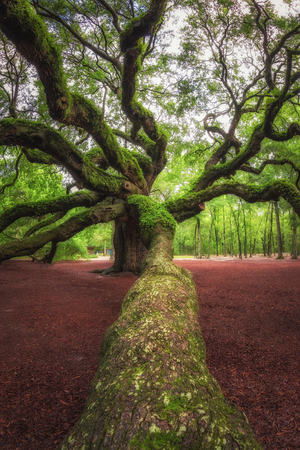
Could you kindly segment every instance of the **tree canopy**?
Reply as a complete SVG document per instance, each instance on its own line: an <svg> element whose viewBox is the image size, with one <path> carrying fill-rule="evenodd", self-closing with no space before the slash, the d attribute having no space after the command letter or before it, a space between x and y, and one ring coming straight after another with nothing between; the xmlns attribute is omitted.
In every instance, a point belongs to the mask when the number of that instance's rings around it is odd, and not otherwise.
<svg viewBox="0 0 300 450"><path fill-rule="evenodd" d="M175 167L175 176L186 180L184 188L165 200L161 195L155 197L179 222L200 212L202 203L227 193L236 195L249 202L264 201L284 197L299 214L298 191L299 173L296 146L300 132L298 121L300 84L298 36L300 28L296 15L279 16L268 2L263 6L254 1L226 2L216 0L212 2L119 2L34 2L18 1L1 2L1 104L0 143L5 151L9 151L9 162L18 170L22 156L32 163L51 165L53 172L67 171L80 192L50 198L30 204L33 215L69 211L78 206L89 208L80 215L36 236L30 236L27 242L7 242L1 251L2 259L27 253L54 239L58 241L69 238L89 224L115 219L125 214L126 201L130 195L149 195L159 174L166 168L168 172ZM176 36L182 49L175 55L169 52L167 45L170 40L170 19L177 10L186 17L185 26ZM13 204L13 212L6 208L0 219L2 230L20 218L30 216L27 203ZM277 166L288 165L293 169L293 176L286 181L281 172L266 184L262 175L269 165ZM118 206L106 206L113 203L118 198ZM245 179L244 173L253 175Z"/></svg>
<svg viewBox="0 0 300 450"><path fill-rule="evenodd" d="M133 336L127 324L146 316L153 307L154 294L168 286L174 295L171 312L177 311L176 301L182 307L183 323L165 327L152 316L148 323L158 330L180 336L179 330L189 330L190 353L185 365L185 373L202 370L202 377L190 412L201 440L210 448L258 448L241 415L220 400L220 392L203 367L203 344L195 323L195 292L190 277L171 264L175 225L204 211L206 202L228 193L251 203L285 199L300 216L299 168L298 164L300 71L299 15L286 7L286 15L278 14L270 2L250 0L174 1L160 0L118 1L90 0L72 1L0 0L1 57L0 64L0 136L2 185L0 191L2 197L0 261L16 256L29 255L51 241L54 251L58 242L65 241L91 225L116 221L116 241L124 243L116 259L123 268L122 253L149 250L136 288L126 297L120 319L109 333L103 348L104 361L91 395L91 404L97 404L100 389L106 400L96 415L103 415L125 379L120 367L109 373L109 362L117 353L121 366L129 357L125 350ZM137 448L139 439L151 448L159 448L157 416L177 424L169 434L168 444L186 449L190 438L179 412L189 401L188 390L185 402L168 407L172 402L169 397L153 403L152 418L146 432L135 423L125 439ZM100 423L87 410L76 433L62 448L80 448L84 441L123 449L115 432L90 431ZM203 379L208 380L210 392L203 411L215 411L219 432L215 435L202 413L197 412ZM17 181L22 176L31 183L38 178L33 195L23 195ZM12 237L10 231L20 223L19 237ZM155 276L165 278L157 291ZM169 308L160 295L159 309ZM136 404L128 393L125 396L134 410ZM157 340L155 345L166 350L166 342ZM115 425L122 417L113 410ZM185 436L185 447L178 440L181 435ZM140 341L147 336L139 329ZM135 348L137 361L140 357L139 348ZM86 432L82 426L93 423ZM186 350L179 338L179 349ZM164 360L160 365L166 368L169 363ZM140 387L136 373L131 374ZM200 435L201 422L206 431ZM137 257L133 267L140 267ZM174 378L168 374L166 384ZM98 387L107 380L107 387ZM273 176L268 176L271 165Z"/></svg>

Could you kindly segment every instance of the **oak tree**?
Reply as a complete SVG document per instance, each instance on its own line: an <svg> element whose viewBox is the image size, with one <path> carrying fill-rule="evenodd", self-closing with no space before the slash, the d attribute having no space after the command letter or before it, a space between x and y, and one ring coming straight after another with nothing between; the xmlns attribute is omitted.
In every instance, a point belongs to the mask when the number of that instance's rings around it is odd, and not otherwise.
<svg viewBox="0 0 300 450"><path fill-rule="evenodd" d="M45 164L69 173L77 188L75 192L29 202L20 202L3 211L0 218L1 232L22 218L46 215L54 220L21 238L9 240L0 246L0 260L30 254L50 242L54 245L68 239L90 225L114 220L116 224L115 237L116 261L113 270L140 271L140 277L125 297L118 320L107 331L102 346L100 364L92 384L84 412L71 433L60 445L60 449L127 449L131 448L198 449L260 449L243 413L226 399L205 365L205 347L197 322L198 306L195 286L189 273L173 264L173 240L176 224L200 213L204 208L204 203L225 194L232 194L248 202L268 202L283 197L300 214L299 169L294 159L267 153L264 146L298 140L299 134L300 55L299 42L300 25L298 15L279 16L270 5L250 0L232 2L225 0L182 2L162 0L127 1L113 0L50 1L38 0L0 0L0 24L4 66L1 83L0 147L18 149L15 168L21 155L33 164ZM167 198L153 196L152 190L158 176L168 168L167 161L174 157L167 125L156 120L159 102L179 123L188 111L195 113L193 125L204 111L203 128L194 135L192 179L185 189ZM171 61L161 37L165 35L168 16L182 10L187 21L180 35L183 52ZM262 183L264 167L288 165L294 170L289 180L277 177L266 183ZM175 89L168 91L166 82L156 81L155 75L166 72ZM240 173L252 174L251 182L244 183ZM63 214L79 207L83 208L65 219ZM33 87L19 95L25 85Z"/></svg>

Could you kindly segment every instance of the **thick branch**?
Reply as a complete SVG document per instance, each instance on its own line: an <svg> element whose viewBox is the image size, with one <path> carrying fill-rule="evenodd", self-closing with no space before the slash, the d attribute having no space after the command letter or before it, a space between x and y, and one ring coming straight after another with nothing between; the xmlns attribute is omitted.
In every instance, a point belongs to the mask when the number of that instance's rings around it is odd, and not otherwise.
<svg viewBox="0 0 300 450"><path fill-rule="evenodd" d="M12 0L8 2L4 0L0 0L0 28L16 46L19 52L31 63L35 66L45 90L49 112L52 118L68 125L72 125L82 128L89 133L103 150L111 166L126 177L140 189L145 189L145 181L141 170L136 160L126 150L119 147L118 143L110 129L104 121L102 115L91 102L76 94L72 94L68 89L62 65L60 49L55 44L44 23L34 11L26 0Z"/></svg>
<svg viewBox="0 0 300 450"><path fill-rule="evenodd" d="M122 33L121 40L121 49L124 54L124 67L122 83L122 108L124 112L133 124L131 135L134 140L137 133L142 126L146 134L155 144L148 153L157 166L157 174L161 171L166 162L165 153L167 143L167 139L162 129L156 123L153 114L136 101L136 77L140 67L143 50L143 45L140 39L152 33L155 29L162 17L167 0L152 0L148 11L143 17L133 20L127 30Z"/></svg>
<svg viewBox="0 0 300 450"><path fill-rule="evenodd" d="M115 220L126 213L123 202L115 205L105 205L99 204L82 213L70 218L61 224L49 230L40 233L36 235L19 240L15 240L7 243L0 246L0 262L12 257L30 255L42 247L47 243L51 241L59 242L66 241L79 232L91 225L102 222L108 222L112 220Z"/></svg>
<svg viewBox="0 0 300 450"><path fill-rule="evenodd" d="M90 158L77 150L75 146L66 141L60 133L49 127L41 124L23 120L4 119L0 123L0 145L21 145L33 149L37 148L42 151L51 156L67 169L68 171L81 186L91 190L96 190L106 195L114 195L122 197L126 197L128 192L137 193L137 188L125 180L106 173L105 171L97 167L91 162Z"/></svg>
<svg viewBox="0 0 300 450"><path fill-rule="evenodd" d="M227 162L222 164L212 165L201 175L199 179L195 184L193 190L197 192L202 190L209 186L211 186L214 182L223 177L227 177L235 173L239 169L241 165L245 164L249 159L257 154L260 150L262 141L266 137L262 131L262 126L260 125L255 128L249 141L247 145L244 150L240 151L234 158ZM223 150L223 146L228 145L225 143L217 150L216 154L219 155ZM226 153L227 147L224 148L224 153ZM229 145L233 145L231 141L229 141Z"/></svg>
<svg viewBox="0 0 300 450"><path fill-rule="evenodd" d="M55 214L55 215L45 219L38 222L34 225L28 229L24 235L24 238L28 237L35 233L41 229L54 223L61 219L66 213L67 212L63 211Z"/></svg>
<svg viewBox="0 0 300 450"><path fill-rule="evenodd" d="M60 166L60 162L56 159L48 154L46 154L42 151L35 149L33 149L27 148L23 146L22 149L23 154L24 154L29 162L34 163L50 165L55 164Z"/></svg>
<svg viewBox="0 0 300 450"><path fill-rule="evenodd" d="M103 196L95 192L90 192L82 191L70 195L58 197L48 200L44 200L36 202L31 202L16 204L11 208L6 210L0 217L0 233L11 224L22 217L36 217L51 213L63 211L68 211L76 207L91 207L103 199Z"/></svg>
<svg viewBox="0 0 300 450"><path fill-rule="evenodd" d="M263 202L271 201L272 200L277 201L281 195L293 207L300 218L300 191L293 184L286 180L280 180L270 182L264 185L246 185L239 183L230 182L215 186L210 187L197 193L191 193L175 201L170 200L165 202L165 206L169 212L173 215L178 222L180 222L201 212L200 203L209 201L216 197L227 194L232 194L241 198L250 203Z"/></svg>

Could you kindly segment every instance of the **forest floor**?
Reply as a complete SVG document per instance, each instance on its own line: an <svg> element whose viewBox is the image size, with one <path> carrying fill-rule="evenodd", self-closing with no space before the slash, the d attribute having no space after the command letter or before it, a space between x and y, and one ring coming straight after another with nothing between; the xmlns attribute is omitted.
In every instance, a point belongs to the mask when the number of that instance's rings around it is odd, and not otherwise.
<svg viewBox="0 0 300 450"><path fill-rule="evenodd" d="M137 277L127 273L118 278L102 276L89 271L111 266L108 260L61 262L49 265L16 260L2 262L0 269L0 448L4 450L54 450L56 445L71 428L82 412L89 386L98 364L100 344L107 328L117 319L123 297ZM200 308L199 321L207 347L207 362L211 372L219 382L225 395L235 403L247 414L252 428L264 448L272 450L300 450L300 390L299 386L300 362L300 261L288 259L282 260L259 258L243 260L222 259L218 260L188 260L175 262L192 272L197 286Z"/></svg>

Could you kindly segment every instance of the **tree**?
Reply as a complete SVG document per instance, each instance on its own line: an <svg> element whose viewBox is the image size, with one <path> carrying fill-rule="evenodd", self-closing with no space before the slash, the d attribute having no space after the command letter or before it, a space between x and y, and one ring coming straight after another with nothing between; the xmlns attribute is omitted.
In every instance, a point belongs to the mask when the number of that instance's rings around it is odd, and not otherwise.
<svg viewBox="0 0 300 450"><path fill-rule="evenodd" d="M30 66L23 81L25 87L18 98L16 87L11 96L1 94L0 146L16 147L33 164L46 164L69 173L77 187L77 192L14 204L3 212L0 218L1 232L24 218L71 211L69 216L26 237L26 223L18 239L6 239L0 248L0 260L32 253L50 242L63 242L92 224L116 220L115 240L116 262L122 257L119 269L127 265L136 270L145 248L149 250L141 268L141 275L124 300L119 318L106 333L101 352L101 359L84 412L70 436L62 442L60 449L99 448L224 448L260 449L243 414L225 399L217 383L211 376L205 363L205 348L197 322L198 307L195 287L190 274L172 264L175 224L201 213L204 203L226 194L232 194L248 202L277 201L281 195L300 215L299 169L291 159L265 158L264 144L296 140L300 134L298 96L300 92L300 80L298 40L300 29L297 16L279 17L268 3L263 6L254 0L234 2L224 0L185 2L161 0L137 1L57 1L0 0L0 25L8 51L2 61L19 60L17 68ZM199 144L188 147L198 161L190 168L186 160L180 186L170 198L150 195L159 174L168 169L167 159L181 159L174 132L184 114L190 114L195 120L188 120L191 135L194 123ZM182 35L183 52L177 62L189 67L188 73L182 73L176 61L169 58L162 39L169 14L183 6L190 15ZM288 181L279 176L263 184L263 170L270 165L276 167L285 164L292 168L294 174ZM4 94L8 85L15 86L11 66L6 65L2 87ZM206 112L203 130L197 125L198 109ZM9 151L17 172L20 155ZM156 87L154 73L168 74ZM119 227L128 245L120 250ZM159 125L151 108L165 120L163 125ZM168 91L167 82L173 79L176 89ZM221 120L225 114L229 123L228 132ZM247 182L240 173L250 174ZM183 182L190 174L190 183ZM174 115L176 124L168 118Z"/></svg>
<svg viewBox="0 0 300 450"><path fill-rule="evenodd" d="M283 255L283 251L282 238L280 222L279 209L278 202L274 202L275 208L276 225L277 229L277 238L278 254L277 259L284 259Z"/></svg>

